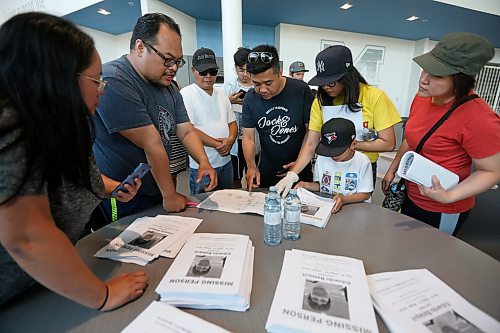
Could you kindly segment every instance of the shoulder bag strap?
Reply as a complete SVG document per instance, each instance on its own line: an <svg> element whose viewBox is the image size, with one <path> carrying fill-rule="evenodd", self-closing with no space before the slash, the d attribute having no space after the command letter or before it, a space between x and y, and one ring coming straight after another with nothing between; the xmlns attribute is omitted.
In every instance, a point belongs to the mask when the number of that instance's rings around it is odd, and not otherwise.
<svg viewBox="0 0 500 333"><path fill-rule="evenodd" d="M418 154L421 150L424 144L431 135L448 119L452 112L456 110L458 107L467 102L474 99L480 97L476 94L472 94L472 95L467 96L453 104L450 108L434 125L424 136L420 141L415 150Z"/></svg>
<svg viewBox="0 0 500 333"><path fill-rule="evenodd" d="M436 122L433 126L423 137L420 141L415 150L416 153L419 153L427 140L449 117L452 113L454 111L460 106L465 103L469 101L480 97L476 94L472 94L461 99L452 105L448 111ZM397 189L400 190L405 181L402 177L398 184Z"/></svg>

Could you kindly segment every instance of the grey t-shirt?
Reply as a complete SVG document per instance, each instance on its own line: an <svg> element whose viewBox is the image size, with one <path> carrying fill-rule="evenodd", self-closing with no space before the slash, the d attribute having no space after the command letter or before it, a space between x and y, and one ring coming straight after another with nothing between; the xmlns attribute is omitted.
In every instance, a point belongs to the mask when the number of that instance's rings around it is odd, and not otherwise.
<svg viewBox="0 0 500 333"><path fill-rule="evenodd" d="M133 171L140 162L147 163L144 151L122 136L119 132L124 130L142 127L153 124L158 130L162 139L165 149L170 157L171 151L171 139L179 123L190 122L180 92L171 85L167 87L156 87L144 81L135 70L125 55L118 59L107 63L103 65L103 79L108 82L105 91L101 99L96 114L93 118L96 134L96 138L93 149L98 166L102 173L115 180L120 181ZM141 188L138 195L147 195L154 196L161 194L153 178L150 173L143 178Z"/></svg>
<svg viewBox="0 0 500 333"><path fill-rule="evenodd" d="M47 184L41 181L41 169L34 166L26 182L18 194L19 196L42 195L48 195L51 212L56 225L66 234L74 245L82 233L85 224L89 221L91 213L100 201L97 197L85 188L75 186L64 181L61 187L49 191ZM23 130L20 126L17 112L11 108L0 110L0 197L9 197L15 190L20 181L26 167L25 144L21 138ZM4 247L0 245L0 305L35 284L34 280L22 270L7 252ZM104 193L104 188L99 171L92 156L90 156L90 166L92 185L96 194L102 197Z"/></svg>

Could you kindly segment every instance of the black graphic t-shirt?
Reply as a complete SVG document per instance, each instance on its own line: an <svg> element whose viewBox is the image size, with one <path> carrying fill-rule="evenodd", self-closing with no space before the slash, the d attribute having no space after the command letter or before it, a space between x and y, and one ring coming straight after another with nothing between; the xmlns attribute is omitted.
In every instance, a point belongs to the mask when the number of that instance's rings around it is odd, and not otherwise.
<svg viewBox="0 0 500 333"><path fill-rule="evenodd" d="M96 133L93 149L97 164L102 173L113 179L120 181L133 171L140 162L147 163L144 151L119 134L120 131L146 126L153 124L158 130L165 148L170 157L171 151L170 141L176 129L176 124L188 122L189 118L179 91L171 85L167 87L156 87L144 82L131 65L125 55L118 59L107 63L103 65L103 79L108 82L105 91L101 98L96 114L92 118ZM148 174L143 179L140 193L144 195L160 195L159 190L152 176Z"/></svg>
<svg viewBox="0 0 500 333"><path fill-rule="evenodd" d="M259 169L262 175L273 176L282 169L282 165L295 161L298 156L306 131L306 123L308 125L313 97L310 89L305 82L286 77L286 83L284 88L280 93L269 100L262 99L253 89L248 92L244 99L242 115L242 128L255 128L259 135L261 143L261 155Z"/></svg>

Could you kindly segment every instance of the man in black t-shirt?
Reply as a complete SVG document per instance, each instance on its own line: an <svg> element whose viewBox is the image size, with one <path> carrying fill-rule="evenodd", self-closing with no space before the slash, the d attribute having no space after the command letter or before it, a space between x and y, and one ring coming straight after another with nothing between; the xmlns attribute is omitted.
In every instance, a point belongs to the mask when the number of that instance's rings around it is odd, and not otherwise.
<svg viewBox="0 0 500 333"><path fill-rule="evenodd" d="M283 169L288 167L296 160L303 142L306 136L313 97L309 87L305 82L284 77L280 68L278 54L275 47L268 45L263 45L253 48L248 57L247 69L250 74L254 89L247 93L243 103L242 119L243 135L243 150L248 168L245 178L249 190L256 187L268 187L277 183L287 172ZM261 158L258 168L255 163L255 129L259 133L261 144ZM300 180L312 181L312 171L310 165L299 174Z"/></svg>

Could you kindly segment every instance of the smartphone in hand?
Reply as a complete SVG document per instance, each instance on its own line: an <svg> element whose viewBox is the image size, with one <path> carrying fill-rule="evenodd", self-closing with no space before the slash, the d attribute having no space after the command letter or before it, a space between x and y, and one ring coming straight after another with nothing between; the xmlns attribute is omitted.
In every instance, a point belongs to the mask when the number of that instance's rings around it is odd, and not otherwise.
<svg viewBox="0 0 500 333"><path fill-rule="evenodd" d="M149 172L151 168L148 164L144 163L140 163L134 170L131 174L126 177L111 193L112 198L113 197L117 196L117 192L119 191L128 192L126 188L125 189L125 184L128 184L132 186L135 184L134 179L137 178L141 179Z"/></svg>
<svg viewBox="0 0 500 333"><path fill-rule="evenodd" d="M246 91L242 89L237 93L241 93L240 94L239 98L243 99L245 96L247 92L248 91Z"/></svg>

